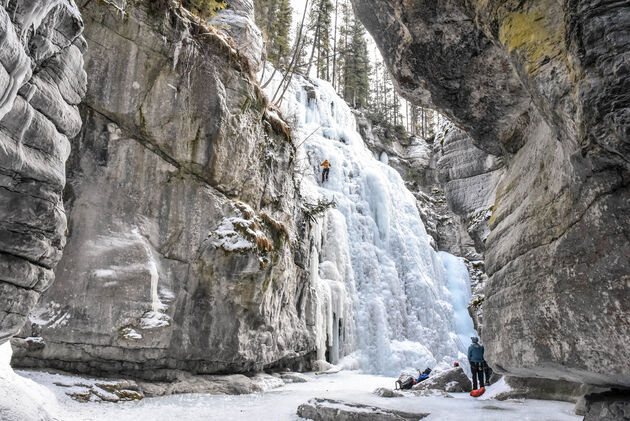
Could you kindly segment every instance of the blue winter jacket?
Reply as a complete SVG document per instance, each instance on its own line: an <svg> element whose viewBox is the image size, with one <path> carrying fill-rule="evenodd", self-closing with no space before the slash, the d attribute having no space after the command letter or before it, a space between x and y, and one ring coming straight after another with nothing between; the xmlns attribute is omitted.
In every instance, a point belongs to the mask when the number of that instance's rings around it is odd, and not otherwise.
<svg viewBox="0 0 630 421"><path fill-rule="evenodd" d="M469 362L473 362L480 363L484 361L484 346L477 343L474 343L469 346L468 351L468 358Z"/></svg>

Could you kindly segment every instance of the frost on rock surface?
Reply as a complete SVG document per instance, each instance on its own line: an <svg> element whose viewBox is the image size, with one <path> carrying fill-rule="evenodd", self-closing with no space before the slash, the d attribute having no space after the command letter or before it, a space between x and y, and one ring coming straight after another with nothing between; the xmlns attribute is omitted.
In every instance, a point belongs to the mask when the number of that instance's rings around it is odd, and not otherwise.
<svg viewBox="0 0 630 421"><path fill-rule="evenodd" d="M327 317L326 332L320 331L320 343L330 336L333 355L341 357L355 351L343 361L350 366L356 365L369 372L396 375L403 369L433 367L441 362L451 363L462 358L466 348L461 337L471 334L472 324L464 321L465 306L458 297L463 293L470 296L470 285L464 265L453 256L436 252L419 216L414 196L409 192L399 174L385 163L387 156L375 159L356 130L355 119L350 109L327 82L295 77L283 100L282 111L287 120L295 122L296 143L304 145L297 150L301 190L307 201L314 202L321 200L334 201L336 208L328 211L320 222L321 242L314 246L312 276L317 277L320 285L317 302L323 307L321 318ZM322 184L319 165L326 158L332 165L328 181ZM275 91L278 80L268 86L269 93Z"/></svg>

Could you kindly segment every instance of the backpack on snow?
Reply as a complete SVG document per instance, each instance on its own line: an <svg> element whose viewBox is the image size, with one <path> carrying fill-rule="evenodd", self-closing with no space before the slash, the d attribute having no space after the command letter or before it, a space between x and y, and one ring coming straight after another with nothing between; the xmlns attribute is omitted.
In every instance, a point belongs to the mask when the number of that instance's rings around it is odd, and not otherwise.
<svg viewBox="0 0 630 421"><path fill-rule="evenodd" d="M429 375L424 373L420 375L416 382L417 383L419 383L429 378Z"/></svg>
<svg viewBox="0 0 630 421"><path fill-rule="evenodd" d="M474 397L478 397L482 395L486 391L485 387L481 387L481 388L473 390L470 392L470 396Z"/></svg>
<svg viewBox="0 0 630 421"><path fill-rule="evenodd" d="M400 389L402 390L407 389L411 389L411 387L415 384L415 380L414 377L408 374L402 373L396 382L395 390L396 389Z"/></svg>

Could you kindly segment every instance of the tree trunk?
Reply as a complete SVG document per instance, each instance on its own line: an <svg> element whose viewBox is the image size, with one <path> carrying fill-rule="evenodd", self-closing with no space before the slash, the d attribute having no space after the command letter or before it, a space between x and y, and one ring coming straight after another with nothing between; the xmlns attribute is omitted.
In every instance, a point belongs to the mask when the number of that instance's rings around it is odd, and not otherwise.
<svg viewBox="0 0 630 421"><path fill-rule="evenodd" d="M316 30L314 36L313 45L306 72L306 76L309 77L312 64L316 48L318 43L319 31L320 14L318 14L318 17L316 25Z"/></svg>
<svg viewBox="0 0 630 421"><path fill-rule="evenodd" d="M336 57L337 51L336 53L337 47L337 26L338 4L338 0L335 0L335 23L333 43L333 56L332 79L332 83L333 89L337 90L336 89Z"/></svg>
<svg viewBox="0 0 630 421"><path fill-rule="evenodd" d="M309 0L306 0L305 3L303 15L296 39L296 44L293 56L285 74L284 74L282 79L271 100L272 104L274 101L276 96L281 88L284 81L291 73L297 64L301 51L303 44L302 32L306 14L308 8L308 4ZM269 80L263 87L269 83L273 77L277 69L274 69L272 76ZM286 87L285 88L281 95L280 100L284 94ZM291 80L290 76L287 83L287 87Z"/></svg>

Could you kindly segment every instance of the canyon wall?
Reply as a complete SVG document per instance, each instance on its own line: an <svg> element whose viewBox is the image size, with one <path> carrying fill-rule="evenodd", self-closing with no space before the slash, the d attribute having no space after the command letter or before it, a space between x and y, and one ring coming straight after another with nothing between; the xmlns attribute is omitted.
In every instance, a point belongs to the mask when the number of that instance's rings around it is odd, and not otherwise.
<svg viewBox="0 0 630 421"><path fill-rule="evenodd" d="M489 363L500 372L514 376L552 378L597 385L630 386L630 308L630 221L629 192L630 120L629 73L630 15L626 3L600 0L530 1L439 1L410 0L356 1L353 7L377 43L401 93L411 101L438 109L469 135L476 146L487 153L500 157L505 166L495 197L485 246L486 266L489 277L485 289L483 338Z"/></svg>
<svg viewBox="0 0 630 421"><path fill-rule="evenodd" d="M53 271L60 258L65 244L66 218L62 198L65 182L65 163L70 151L69 139L75 136L81 128L81 118L77 106L85 93L86 83L82 54L87 44L82 36L83 24L80 14L72 1L38 0L0 1L0 297L0 343L5 342L21 328L39 297L54 281Z"/></svg>
<svg viewBox="0 0 630 421"><path fill-rule="evenodd" d="M67 248L57 270L57 281L31 315L31 323L14 342L14 365L48 367L97 374L119 372L147 379L171 380L182 370L195 373L245 372L274 367L308 368L315 349L314 317L308 271L310 245L309 225L299 203L293 177L294 146L286 124L267 111L266 100L252 76L260 65L261 37L252 22L253 12L251 1L230 2L230 8L218 15L214 25L206 25L180 8L160 8L149 2L81 2L88 48L85 67L89 77L87 94L80 108L84 123L81 133L73 138L64 200L69 216Z"/></svg>

